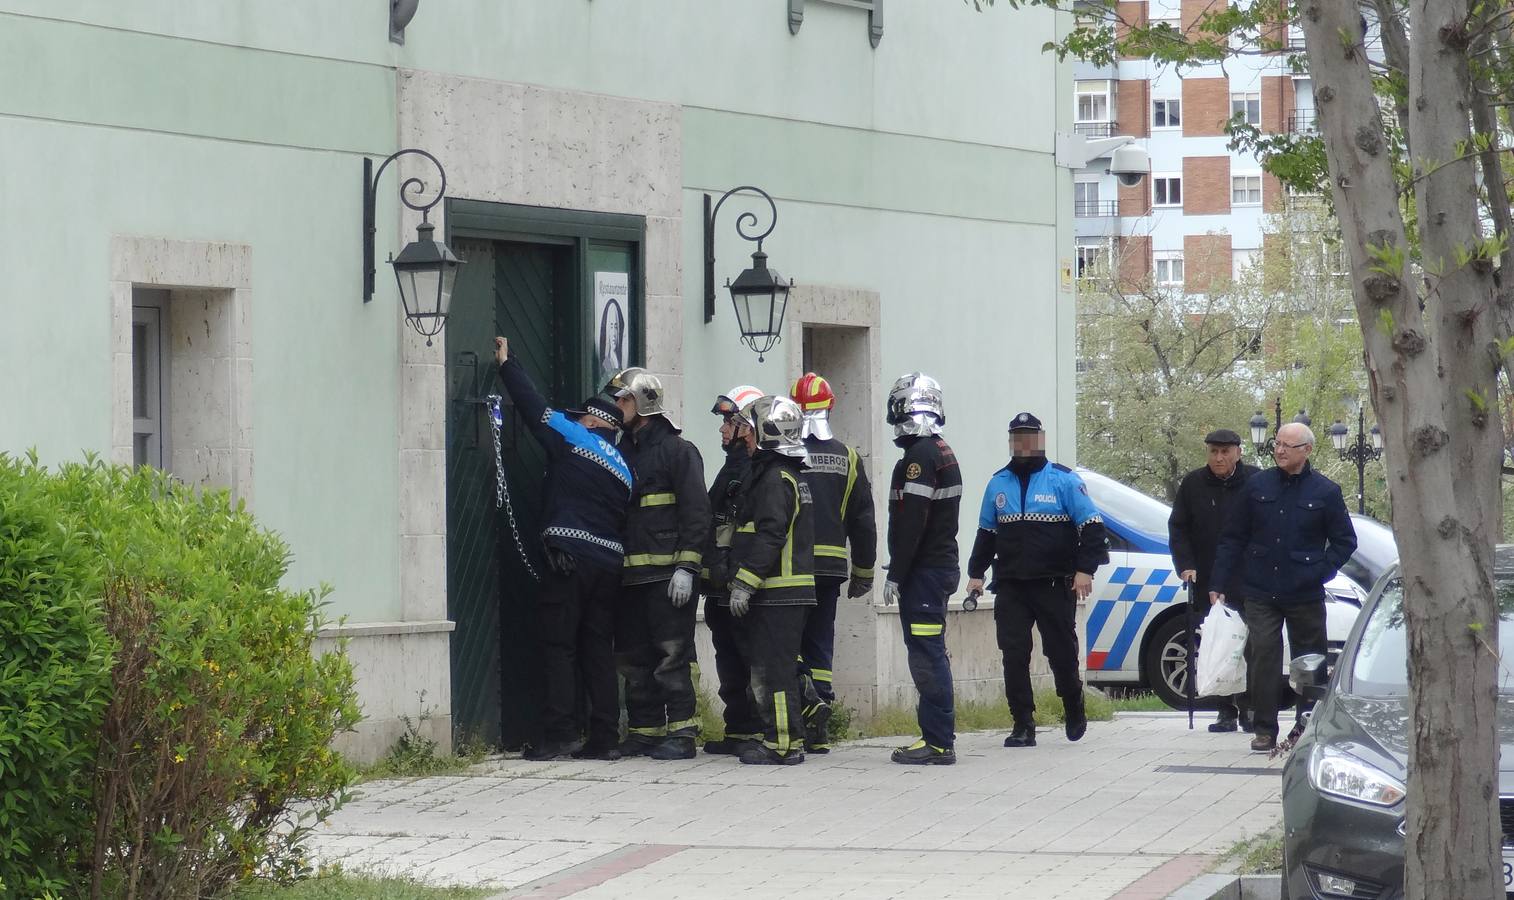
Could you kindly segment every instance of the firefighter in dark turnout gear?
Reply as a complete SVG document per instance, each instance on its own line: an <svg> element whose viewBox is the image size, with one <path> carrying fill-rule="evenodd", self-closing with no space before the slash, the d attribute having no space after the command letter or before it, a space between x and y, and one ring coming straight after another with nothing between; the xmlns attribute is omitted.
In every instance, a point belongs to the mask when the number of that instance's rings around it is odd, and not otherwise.
<svg viewBox="0 0 1514 900"><path fill-rule="evenodd" d="M917 712L922 739L892 752L892 761L902 764L954 764L954 686L944 632L947 602L960 581L957 540L962 481L955 454L939 434L946 420L941 385L925 374L913 373L896 380L888 400L887 420L895 429L895 444L905 451L892 473L888 509L888 546L890 559L883 597L886 606L898 602L911 675L920 697Z"/></svg>
<svg viewBox="0 0 1514 900"><path fill-rule="evenodd" d="M745 764L788 765L804 762L802 709L796 660L806 617L815 603L812 508L808 488L800 481L805 452L801 438L802 414L797 405L786 397L766 396L754 401L746 410L751 429L746 440L753 453L752 468L742 492L737 527L729 556L732 574L727 600L743 655L750 665L752 696L763 725L763 741L742 751L739 759Z"/></svg>
<svg viewBox="0 0 1514 900"><path fill-rule="evenodd" d="M1246 483L1259 469L1242 461L1241 438L1235 431L1219 429L1206 434L1207 464L1188 473L1180 483L1169 519L1169 543L1174 565L1183 581L1191 585L1194 613L1199 616L1207 615L1212 571L1221 533L1231 514L1241 509L1239 501ZM1217 721L1207 727L1212 732L1252 731L1246 694L1219 698ZM1239 609L1243 598L1232 584L1212 588L1227 595L1227 603Z"/></svg>
<svg viewBox="0 0 1514 900"><path fill-rule="evenodd" d="M526 749L526 759L551 759L565 754L602 759L618 759L619 701L613 645L613 616L620 589L623 551L621 538L632 488L632 471L614 445L623 418L615 405L602 398L590 398L580 409L559 411L549 408L521 364L509 356L506 338L495 339L501 381L533 435L548 453L542 538L548 569L537 613L544 652L544 742ZM580 743L576 715L580 687L589 701L588 743Z"/></svg>
<svg viewBox="0 0 1514 900"><path fill-rule="evenodd" d="M990 479L980 510L979 528L969 563L969 590L982 590L984 576L992 562L996 630L1003 661L1006 695L1015 725L1003 744L1007 747L1035 746L1034 700L1029 673L1032 625L1037 626L1065 713L1065 733L1070 741L1080 740L1087 728L1083 689L1079 674L1079 644L1076 630L1077 602L1089 594L1097 567L1108 562L1108 544L1103 522L1081 479L1072 470L1045 459L1045 436L1038 418L1023 412L1010 421L1013 460Z"/></svg>
<svg viewBox="0 0 1514 900"><path fill-rule="evenodd" d="M705 621L710 630L726 734L719 740L707 740L704 745L705 753L739 756L741 751L762 742L764 729L750 693L750 668L740 650L728 604L728 585L735 572L729 568L729 554L736 529L742 488L751 469L751 453L746 440L751 427L740 411L763 394L758 388L743 384L718 397L710 412L721 417L720 433L726 457L709 490L712 520L704 557L702 588L705 598Z"/></svg>
<svg viewBox="0 0 1514 900"><path fill-rule="evenodd" d="M698 727L692 671L696 611L695 586L710 521L710 509L699 451L681 435L663 408L665 393L658 377L633 367L614 375L605 388L625 416L629 435L620 448L636 477L625 534L624 591L616 615L615 634L618 665L625 680L629 734L620 749L624 755L644 754L655 759L693 758Z"/></svg>
<svg viewBox="0 0 1514 900"><path fill-rule="evenodd" d="M815 545L816 606L808 617L801 645L801 674L804 678L806 749L819 753L830 752L828 724L835 696L833 688L833 666L835 621L841 586L849 580L847 598L860 598L872 590L877 539L871 487L858 452L834 437L828 419L836 398L826 379L808 372L793 384L791 395L804 413L803 437L809 464L803 475L813 501ZM852 548L849 568L847 543Z"/></svg>

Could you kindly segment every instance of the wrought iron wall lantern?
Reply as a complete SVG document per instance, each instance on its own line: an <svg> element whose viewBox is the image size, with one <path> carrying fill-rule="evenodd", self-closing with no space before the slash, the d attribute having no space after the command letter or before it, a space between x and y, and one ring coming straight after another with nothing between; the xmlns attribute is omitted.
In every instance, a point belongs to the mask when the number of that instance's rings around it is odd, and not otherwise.
<svg viewBox="0 0 1514 900"><path fill-rule="evenodd" d="M736 231L744 239L758 244L752 256L752 267L741 272L734 281L727 281L743 343L759 355L759 363L782 338L782 330L792 279L785 283L781 275L767 266L767 256L761 247L763 241L776 227L776 206L770 195L753 185L732 188L712 203L711 195L704 195L705 303L705 322L711 322L715 313L714 234L717 215L725 200L740 192L754 193L766 200L770 208L770 224L759 235L748 232L760 221L755 213L746 210L736 220Z"/></svg>
<svg viewBox="0 0 1514 900"><path fill-rule="evenodd" d="M446 175L439 161L426 151L410 148L400 150L383 161L375 174L371 159L363 159L363 217L364 303L371 301L375 288L376 191L379 178L390 163L405 155L419 155L436 166L440 181L435 197L423 204L417 201L428 193L425 184L420 178L407 178L400 187L400 199L405 206L422 214L423 220L417 229L417 239L407 244L397 257L391 255L389 261L394 269L407 322L419 334L427 338L427 347L432 345L432 339L445 325L458 267L463 264L445 243L433 239L434 227L429 221L429 211L445 197Z"/></svg>

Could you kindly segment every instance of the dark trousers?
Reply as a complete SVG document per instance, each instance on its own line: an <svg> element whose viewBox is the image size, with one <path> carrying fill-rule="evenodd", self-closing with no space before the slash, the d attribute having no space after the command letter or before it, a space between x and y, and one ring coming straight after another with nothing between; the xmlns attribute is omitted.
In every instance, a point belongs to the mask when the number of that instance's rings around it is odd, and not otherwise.
<svg viewBox="0 0 1514 900"><path fill-rule="evenodd" d="M753 605L745 616L734 620L736 637L744 656L750 664L752 698L762 725L764 745L781 754L802 751L804 734L799 676L795 663L809 607L796 605L773 606Z"/></svg>
<svg viewBox="0 0 1514 900"><path fill-rule="evenodd" d="M959 573L954 568L919 568L910 573L900 590L900 618L911 676L919 695L917 718L923 739L930 745L943 749L953 748L955 735L954 689L944 629L947 600L958 584Z"/></svg>
<svg viewBox="0 0 1514 900"><path fill-rule="evenodd" d="M577 712L581 695L588 700L588 740L601 745L613 745L618 739L619 701L613 645L613 611L620 592L620 571L579 564L572 576L548 574L539 598L538 617L542 646L542 665L544 678L543 725L545 740L566 743L577 740L580 734Z"/></svg>
<svg viewBox="0 0 1514 900"><path fill-rule="evenodd" d="M809 608L801 643L801 672L809 677L819 700L829 703L835 700L832 674L836 612L843 579L816 576L817 605Z"/></svg>
<svg viewBox="0 0 1514 900"><path fill-rule="evenodd" d="M694 638L697 600L675 609L668 597L668 581L624 587L615 617L616 660L625 685L629 733L646 737L697 736L696 699L691 667L695 657Z"/></svg>
<svg viewBox="0 0 1514 900"><path fill-rule="evenodd" d="M1328 652L1324 598L1300 604L1281 605L1249 597L1244 604L1243 614L1248 630L1248 686L1254 712L1254 729L1257 734L1278 735L1278 709L1283 667L1281 633L1286 622L1292 656Z"/></svg>
<svg viewBox="0 0 1514 900"><path fill-rule="evenodd" d="M715 656L715 669L719 682L718 694L724 706L723 716L726 738L758 740L763 732L763 722L757 714L751 694L751 670L737 637L737 620L731 616L728 606L721 606L714 597L705 597L705 620L710 630Z"/></svg>
<svg viewBox="0 0 1514 900"><path fill-rule="evenodd" d="M1052 670L1056 691L1066 704L1082 703L1082 685L1079 675L1079 648L1076 627L1076 600L1070 576L1027 580L1001 580L997 582L994 613L998 643L1002 656L1006 696L1011 713L1016 723L1029 723L1033 717L1035 705L1029 670L1032 645L1031 629L1034 624L1040 633L1042 649Z"/></svg>

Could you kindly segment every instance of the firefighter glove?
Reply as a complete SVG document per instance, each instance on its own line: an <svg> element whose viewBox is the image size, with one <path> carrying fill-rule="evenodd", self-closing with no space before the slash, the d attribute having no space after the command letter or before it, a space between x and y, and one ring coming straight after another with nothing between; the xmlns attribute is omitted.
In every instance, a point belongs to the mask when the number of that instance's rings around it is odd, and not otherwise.
<svg viewBox="0 0 1514 900"><path fill-rule="evenodd" d="M750 588L744 585L736 584L731 587L730 598L730 611L733 617L740 618L746 615L750 608L750 602L753 592Z"/></svg>
<svg viewBox="0 0 1514 900"><path fill-rule="evenodd" d="M891 580L887 580L884 585L882 595L885 606L891 606L896 604L900 598L900 590L898 584Z"/></svg>
<svg viewBox="0 0 1514 900"><path fill-rule="evenodd" d="M849 582L847 595L849 599L855 599L864 596L872 590L874 583L874 579L870 577L865 578L857 577L853 577Z"/></svg>
<svg viewBox="0 0 1514 900"><path fill-rule="evenodd" d="M694 576L692 572L686 569L680 568L675 570L669 585L668 596L675 608L681 608L689 603L693 593L694 583Z"/></svg>

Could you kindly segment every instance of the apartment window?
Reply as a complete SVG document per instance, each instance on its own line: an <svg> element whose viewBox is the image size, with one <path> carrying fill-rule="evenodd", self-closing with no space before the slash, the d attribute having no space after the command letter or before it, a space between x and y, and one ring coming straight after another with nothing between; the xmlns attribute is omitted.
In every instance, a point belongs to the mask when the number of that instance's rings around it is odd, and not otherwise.
<svg viewBox="0 0 1514 900"><path fill-rule="evenodd" d="M1153 192L1152 206L1157 207L1180 207L1182 203L1182 180L1180 175L1173 174L1169 175L1152 175Z"/></svg>
<svg viewBox="0 0 1514 900"><path fill-rule="evenodd" d="M1231 202L1232 206L1256 206L1262 203L1262 175L1258 174L1245 174L1232 176L1232 193Z"/></svg>
<svg viewBox="0 0 1514 900"><path fill-rule="evenodd" d="M1182 31L1180 15L1169 15L1164 13L1164 15L1158 16L1153 16L1149 21L1151 27L1155 27L1161 25L1165 25L1178 32Z"/></svg>
<svg viewBox="0 0 1514 900"><path fill-rule="evenodd" d="M1231 119L1240 118L1247 124L1254 125L1260 125L1260 94L1256 92L1231 94Z"/></svg>
<svg viewBox="0 0 1514 900"><path fill-rule="evenodd" d="M1183 255L1181 251L1159 251L1153 253L1153 268L1156 284L1166 286L1181 286L1184 280L1184 266Z"/></svg>
<svg viewBox="0 0 1514 900"><path fill-rule="evenodd" d="M1239 281L1244 274L1253 269L1260 261L1262 252L1258 249L1234 249L1232 253L1232 278Z"/></svg>
<svg viewBox="0 0 1514 900"><path fill-rule="evenodd" d="M1106 276L1110 270L1110 262L1112 257L1110 241L1102 239L1081 239L1076 248L1076 273L1078 279L1092 279Z"/></svg>
<svg viewBox="0 0 1514 900"><path fill-rule="evenodd" d="M1181 100L1176 98L1153 99L1152 112L1152 129L1181 127Z"/></svg>
<svg viewBox="0 0 1514 900"><path fill-rule="evenodd" d="M1118 215L1118 201L1101 199L1101 188L1098 180L1081 180L1074 183L1074 211L1076 217L1104 217Z"/></svg>
<svg viewBox="0 0 1514 900"><path fill-rule="evenodd" d="M1075 122L1079 123L1110 122L1110 83L1107 79L1096 81L1077 81L1075 88Z"/></svg>
<svg viewBox="0 0 1514 900"><path fill-rule="evenodd" d="M132 298L132 324L131 328L132 372L133 465L166 469L169 459L166 414L168 407L168 392L166 338L167 314L167 291L135 289Z"/></svg>

